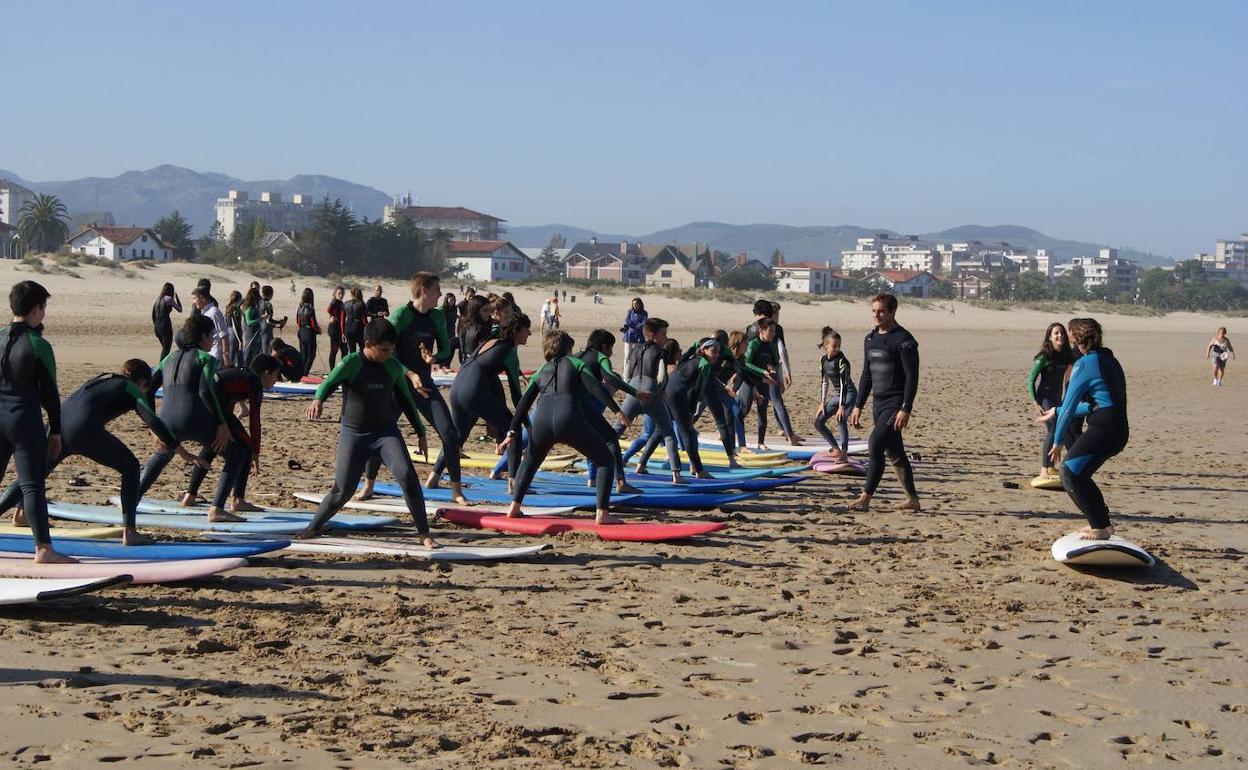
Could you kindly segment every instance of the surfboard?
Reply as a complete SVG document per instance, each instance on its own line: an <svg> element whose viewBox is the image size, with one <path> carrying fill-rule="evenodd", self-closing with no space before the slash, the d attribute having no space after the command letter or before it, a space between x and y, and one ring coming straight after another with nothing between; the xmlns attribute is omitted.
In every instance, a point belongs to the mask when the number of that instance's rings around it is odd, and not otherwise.
<svg viewBox="0 0 1248 770"><path fill-rule="evenodd" d="M481 453L483 457L460 457L460 467L475 470L491 470L503 456ZM539 469L556 471L569 468L576 458L562 459L552 459L548 457L539 465ZM436 462L437 452L431 452L427 459L413 448L409 447L409 454L413 462L419 465L431 465Z"/></svg>
<svg viewBox="0 0 1248 770"><path fill-rule="evenodd" d="M1054 542L1051 549L1052 557L1059 562L1075 565L1127 567L1149 567L1154 565L1155 561L1143 548L1117 535L1113 535L1107 540L1082 540L1080 532L1074 532L1063 536Z"/></svg>
<svg viewBox="0 0 1248 770"><path fill-rule="evenodd" d="M590 508L594 507L594 500L583 496L560 494L536 494L526 496L526 502L539 507L553 507ZM475 502L511 504L512 496L506 493L505 486L502 491L486 489L474 489L469 498ZM425 499L445 503L455 504L450 487L440 487L433 489L422 489ZM395 482L377 482L374 488L376 493L396 497L401 496L401 490ZM612 504L630 504L637 495L612 495L611 500Z"/></svg>
<svg viewBox="0 0 1248 770"><path fill-rule="evenodd" d="M173 514L149 514L139 513L136 517L137 526L194 531L226 532L273 535L295 534L306 528L309 520L305 517L269 517L257 516L245 522L209 522L206 516L189 516ZM88 523L117 525L122 522L122 512L114 506L98 506L67 503L56 503L49 501L49 515L61 519Z"/></svg>
<svg viewBox="0 0 1248 770"><path fill-rule="evenodd" d="M0 577L28 578L33 577L64 579L89 579L112 578L128 574L136 584L172 582L202 578L246 565L246 560L241 558L167 560L111 559L89 558L70 564L37 564L26 554L0 553Z"/></svg>
<svg viewBox="0 0 1248 770"><path fill-rule="evenodd" d="M659 479L649 476L638 476L634 474L626 474L626 481L646 493L651 492L686 492L717 493L741 490L741 482L697 479L686 480L699 482L680 485L671 484L670 479ZM551 484L591 489L587 484L587 475L539 471L535 476L535 483Z"/></svg>
<svg viewBox="0 0 1248 770"><path fill-rule="evenodd" d="M640 508L708 509L755 498L758 494L749 492L725 493L707 493L676 488L665 491L646 489L642 494L634 495L624 504ZM597 491L582 484L555 482L540 482L532 486L530 495L551 496L555 495L588 498L592 504ZM474 493L485 491L489 493L507 495L507 481L475 478L470 484L465 480L465 494L471 498ZM613 503L619 503L619 499L627 496L613 495Z"/></svg>
<svg viewBox="0 0 1248 770"><path fill-rule="evenodd" d="M98 539L120 538L124 532L124 527L52 527L49 532L53 538L64 537ZM31 536L32 532L29 527L6 524L0 524L0 535L20 535Z"/></svg>
<svg viewBox="0 0 1248 770"><path fill-rule="evenodd" d="M1064 491L1064 486L1060 478L1046 475L1040 475L1030 480L1029 484L1032 488L1048 490Z"/></svg>
<svg viewBox="0 0 1248 770"><path fill-rule="evenodd" d="M113 577L60 579L40 578L0 578L0 605L10 605L41 602L98 591L103 588L124 585L131 582L129 576L119 575Z"/></svg>
<svg viewBox="0 0 1248 770"><path fill-rule="evenodd" d="M653 523L617 523L597 525L592 518L560 518L554 517L532 518L512 518L463 509L442 509L438 514L445 520L464 526L530 535L550 535L573 531L588 532L608 541L657 542L684 539L706 535L723 529L725 525L718 522Z"/></svg>
<svg viewBox="0 0 1248 770"><path fill-rule="evenodd" d="M175 501L144 498L138 505L139 513L203 517L207 516L207 506L184 507ZM343 514L333 519L333 528L342 529L376 529L399 523L397 518L354 514ZM243 514L249 521L280 518L303 521L305 525L315 516L315 512L301 509L267 508L262 512ZM111 496L108 500L114 505L119 505L119 499Z"/></svg>
<svg viewBox="0 0 1248 770"><path fill-rule="evenodd" d="M450 544L434 549L399 541L319 537L314 539L293 541L284 549L289 552L329 555L380 556L398 558L412 558L448 562L509 560L530 557L551 550L550 544L513 547L487 547ZM246 543L249 538L244 536L218 535L213 537L222 541Z"/></svg>
<svg viewBox="0 0 1248 770"><path fill-rule="evenodd" d="M382 496L364 501L348 501L343 507L351 509L393 514L400 517L405 517L409 515L405 504L401 498L389 496ZM531 506L526 503L521 509L525 514L535 516L564 515L577 510L572 506L556 507ZM506 513L509 505L497 504L478 504L470 498L471 504L474 509L497 513ZM318 504L324 498L324 493L295 492L294 496L299 499ZM438 511L444 504L426 501L426 516L435 517Z"/></svg>
<svg viewBox="0 0 1248 770"><path fill-rule="evenodd" d="M298 382L297 383L287 382L278 382L271 388L266 393L302 396L310 397L314 395L319 386L319 383Z"/></svg>
<svg viewBox="0 0 1248 770"><path fill-rule="evenodd" d="M52 541L55 549L68 556L160 561L167 560L214 558L243 558L281 550L290 544L289 540L258 539L240 545L223 545L199 542L168 542L129 546L117 541L105 541L54 536ZM0 536L0 553L35 554L34 537L14 535Z"/></svg>
<svg viewBox="0 0 1248 770"><path fill-rule="evenodd" d="M714 477L734 478L749 473L756 473L766 476L782 476L809 470L809 465L786 465L744 468L734 468L703 462L703 468ZM669 468L667 460L652 457L647 466L652 469L665 469ZM686 462L682 462L682 473L690 473L690 465ZM636 467L636 462L626 464L626 467Z"/></svg>
<svg viewBox="0 0 1248 770"><path fill-rule="evenodd" d="M828 447L826 440L818 436L804 437L801 445L790 444L781 437L767 437L763 443L767 446L769 452L780 452L786 454L791 460L808 460L815 454L821 451L826 451ZM866 439L851 439L848 443L848 453L853 454L862 454L867 452L868 447ZM722 444L717 433L704 432L699 434L699 443L722 448Z"/></svg>
<svg viewBox="0 0 1248 770"><path fill-rule="evenodd" d="M866 471L865 467L862 463L852 460L846 462L828 461L812 461L811 469L815 471L829 474L852 475L863 476Z"/></svg>
<svg viewBox="0 0 1248 770"><path fill-rule="evenodd" d="M716 477L707 481L742 480L765 478L771 478L773 469L751 469L704 466ZM636 462L626 464L626 477L630 479L635 478L643 480L670 480L670 472L665 461L652 460L648 467L649 472L645 474L638 474L628 469L636 470ZM683 464L682 469L685 479L691 481L696 480L688 472L687 464ZM573 465L577 470L587 470L587 465L585 461L579 461ZM806 470L808 466L787 466L801 470Z"/></svg>

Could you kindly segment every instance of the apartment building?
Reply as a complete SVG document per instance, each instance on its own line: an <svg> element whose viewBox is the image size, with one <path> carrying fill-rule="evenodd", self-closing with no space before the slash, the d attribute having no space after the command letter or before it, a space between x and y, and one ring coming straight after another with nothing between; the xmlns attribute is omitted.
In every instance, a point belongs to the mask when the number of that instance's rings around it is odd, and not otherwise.
<svg viewBox="0 0 1248 770"><path fill-rule="evenodd" d="M453 241L474 241L478 240L497 241L507 231L502 225L505 220L460 206L456 207L401 205L387 206L384 211L384 222L389 223L401 218L411 221L419 230L430 235L438 231L446 232Z"/></svg>
<svg viewBox="0 0 1248 770"><path fill-rule="evenodd" d="M1138 284L1140 269L1136 262L1118 257L1116 248L1101 248L1097 256L1079 256L1066 263L1057 264L1053 272L1059 277L1067 275L1078 269L1082 271L1085 288L1092 290L1103 287L1107 289L1109 296L1123 294L1134 295Z"/></svg>
<svg viewBox="0 0 1248 770"><path fill-rule="evenodd" d="M256 220L265 221L267 231L300 232L309 228L312 224L316 206L310 195L294 194L285 199L281 193L271 192L261 192L257 198L252 198L248 192L239 190L229 190L226 197L218 199L215 208L217 222L221 225L223 238L230 238L239 227L251 228Z"/></svg>

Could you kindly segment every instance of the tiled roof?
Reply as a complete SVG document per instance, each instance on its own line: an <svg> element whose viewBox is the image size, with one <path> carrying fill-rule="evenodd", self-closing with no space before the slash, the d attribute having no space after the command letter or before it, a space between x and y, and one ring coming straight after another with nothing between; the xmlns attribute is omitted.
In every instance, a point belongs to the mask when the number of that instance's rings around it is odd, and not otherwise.
<svg viewBox="0 0 1248 770"><path fill-rule="evenodd" d="M151 229L132 226L128 227L114 226L86 226L68 238L67 242L74 240L89 232L94 232L116 245L127 245L138 239L145 234L149 235L158 246L165 246Z"/></svg>
<svg viewBox="0 0 1248 770"><path fill-rule="evenodd" d="M468 252L492 252L507 244L507 241L497 240L476 240L472 241L450 241L448 244L451 252L459 253Z"/></svg>
<svg viewBox="0 0 1248 770"><path fill-rule="evenodd" d="M925 273L924 271L906 270L880 270L875 273L880 275L895 283L902 283L910 281Z"/></svg>
<svg viewBox="0 0 1248 770"><path fill-rule="evenodd" d="M501 222L505 220L462 207L418 206L411 206L394 210L395 215L417 220L434 219L487 220Z"/></svg>
<svg viewBox="0 0 1248 770"><path fill-rule="evenodd" d="M826 264L807 261L801 262L793 262L775 266L773 267L779 269L790 268L809 269L830 270L829 266Z"/></svg>

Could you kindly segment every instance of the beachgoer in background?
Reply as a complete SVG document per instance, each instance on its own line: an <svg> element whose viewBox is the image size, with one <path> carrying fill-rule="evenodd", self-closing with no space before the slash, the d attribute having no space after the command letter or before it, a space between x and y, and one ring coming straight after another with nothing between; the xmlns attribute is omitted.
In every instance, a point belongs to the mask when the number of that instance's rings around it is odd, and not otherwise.
<svg viewBox="0 0 1248 770"><path fill-rule="evenodd" d="M192 293L192 298L201 315L209 319L213 325L213 338L209 351L218 366L224 365L231 355L230 341L230 330L224 315L207 289L202 287L197 287Z"/></svg>
<svg viewBox="0 0 1248 770"><path fill-rule="evenodd" d="M374 289L372 296L366 301L366 312L369 319L389 317L390 312L388 300L383 295L383 285L377 284Z"/></svg>
<svg viewBox="0 0 1248 770"><path fill-rule="evenodd" d="M624 320L620 330L623 336L625 361L629 358L633 345L640 344L644 341L642 327L649 316L645 308L644 303L640 297L634 297L630 304L630 308Z"/></svg>
<svg viewBox="0 0 1248 770"><path fill-rule="evenodd" d="M317 352L317 336L322 333L315 311L313 290L309 286L303 290L299 305L296 312L297 334L300 351L304 364L303 376L307 376L313 367Z"/></svg>
<svg viewBox="0 0 1248 770"><path fill-rule="evenodd" d="M1055 321L1047 327L1041 349L1034 358L1027 382L1029 394L1037 417L1061 404L1067 369L1074 362L1065 325ZM1055 478L1059 475L1057 469L1049 464L1049 455L1054 442L1055 417L1044 422L1045 436L1042 442L1040 475ZM1063 439L1062 444L1070 443Z"/></svg>
<svg viewBox="0 0 1248 770"><path fill-rule="evenodd" d="M334 290L331 301L327 307L327 314L329 319L326 330L330 346L329 367L332 371L339 354L346 355L345 337L343 336L344 320L343 316L345 288L339 284Z"/></svg>
<svg viewBox="0 0 1248 770"><path fill-rule="evenodd" d="M356 287L351 289L351 299L343 303L343 333L348 354L361 351L364 341L364 329L368 322L367 307L360 288Z"/></svg>
<svg viewBox="0 0 1248 770"><path fill-rule="evenodd" d="M1206 353L1206 359L1213 359L1213 386L1221 386L1225 371L1226 363L1235 357L1234 349L1227 335L1227 327L1219 327L1214 337L1207 346Z"/></svg>
<svg viewBox="0 0 1248 770"><path fill-rule="evenodd" d="M166 282L163 286L160 294L153 304L151 313L154 333L161 345L161 351L159 360L163 360L169 353L172 347L174 334L171 319L171 311L183 312L183 307L172 283Z"/></svg>

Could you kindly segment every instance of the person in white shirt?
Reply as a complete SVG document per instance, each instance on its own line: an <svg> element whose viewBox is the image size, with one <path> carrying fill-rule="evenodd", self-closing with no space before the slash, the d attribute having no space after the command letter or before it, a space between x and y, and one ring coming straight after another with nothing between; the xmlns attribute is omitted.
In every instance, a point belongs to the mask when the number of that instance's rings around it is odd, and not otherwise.
<svg viewBox="0 0 1248 770"><path fill-rule="evenodd" d="M540 314L541 332L544 333L551 329L551 303L549 298L542 303Z"/></svg>
<svg viewBox="0 0 1248 770"><path fill-rule="evenodd" d="M212 298L208 291L202 288L197 288L191 293L196 306L204 316L210 318L213 322L215 330L210 354L214 357L219 365L224 366L229 353L229 328L223 313Z"/></svg>

